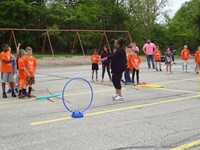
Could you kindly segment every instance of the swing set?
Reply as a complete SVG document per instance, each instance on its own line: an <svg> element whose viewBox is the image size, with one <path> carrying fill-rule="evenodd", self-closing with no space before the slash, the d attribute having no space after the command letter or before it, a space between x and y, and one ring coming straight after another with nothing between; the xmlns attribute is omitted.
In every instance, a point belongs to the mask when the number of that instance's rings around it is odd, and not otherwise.
<svg viewBox="0 0 200 150"><path fill-rule="evenodd" d="M59 29L61 30L53 29L25 29L7 28L0 28L0 31L9 31L10 33L9 45L10 44L14 41L14 45L17 50L17 39L15 35L16 30L17 31L32 32L40 32L44 34L44 38L43 40L41 54L41 58L43 57L45 49L45 45L48 41L48 45L51 51L52 56L55 57L55 52L52 46L51 38L50 37L49 33L52 32L68 32L75 33L72 49L73 51L76 45L77 37L82 51L82 55L85 55L85 51L83 46L80 34L81 33L85 32L86 33L91 32L95 33L99 33L101 34L101 38L99 43L98 50L99 51L102 45L104 39L109 49L111 49L108 37L107 38L107 33L112 33L125 34L126 38L129 39L129 42L132 43L132 38L129 31L125 31L111 30L71 30Z"/></svg>

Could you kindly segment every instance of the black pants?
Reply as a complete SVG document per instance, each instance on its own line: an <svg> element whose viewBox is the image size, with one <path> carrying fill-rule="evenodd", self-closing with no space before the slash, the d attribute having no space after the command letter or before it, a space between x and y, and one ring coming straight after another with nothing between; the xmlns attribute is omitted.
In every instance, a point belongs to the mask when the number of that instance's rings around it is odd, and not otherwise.
<svg viewBox="0 0 200 150"><path fill-rule="evenodd" d="M134 84L135 80L134 82L135 75L135 71L136 73L137 84L138 82L139 84L139 70L133 69L132 77L132 81Z"/></svg>
<svg viewBox="0 0 200 150"><path fill-rule="evenodd" d="M110 66L108 66L102 65L102 79L104 79L105 71L106 68L107 70L107 74L108 72L109 79L111 79L110 68Z"/></svg>
<svg viewBox="0 0 200 150"><path fill-rule="evenodd" d="M116 89L121 89L121 81L123 72L116 72L112 74L112 81L115 88Z"/></svg>

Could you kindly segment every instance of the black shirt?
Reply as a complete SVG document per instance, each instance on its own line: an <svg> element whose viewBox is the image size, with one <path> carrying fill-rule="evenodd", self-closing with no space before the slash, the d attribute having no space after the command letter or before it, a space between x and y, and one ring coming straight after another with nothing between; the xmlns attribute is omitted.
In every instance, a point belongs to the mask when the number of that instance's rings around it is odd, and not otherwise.
<svg viewBox="0 0 200 150"><path fill-rule="evenodd" d="M112 73L121 72L122 72L126 69L127 63L127 59L126 55L125 50L123 47L119 47L112 55L108 56L108 60L112 59L111 64Z"/></svg>

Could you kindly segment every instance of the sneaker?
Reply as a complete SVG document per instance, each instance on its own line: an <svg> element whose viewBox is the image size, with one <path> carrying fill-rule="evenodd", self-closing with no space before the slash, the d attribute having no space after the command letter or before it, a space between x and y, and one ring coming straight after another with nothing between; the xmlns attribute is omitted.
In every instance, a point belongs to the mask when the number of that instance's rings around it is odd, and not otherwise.
<svg viewBox="0 0 200 150"><path fill-rule="evenodd" d="M115 94L112 96L113 100L119 95L117 94Z"/></svg>
<svg viewBox="0 0 200 150"><path fill-rule="evenodd" d="M3 98L7 98L7 96L5 92L3 92L2 96Z"/></svg>
<svg viewBox="0 0 200 150"><path fill-rule="evenodd" d="M25 98L25 95L21 94L18 95L19 100L21 98Z"/></svg>
<svg viewBox="0 0 200 150"><path fill-rule="evenodd" d="M18 88L15 88L15 92L18 93L19 93Z"/></svg>
<svg viewBox="0 0 200 150"><path fill-rule="evenodd" d="M125 82L122 78L121 82L125 83Z"/></svg>
<svg viewBox="0 0 200 150"><path fill-rule="evenodd" d="M12 93L12 97L16 97L16 95L14 91Z"/></svg>
<svg viewBox="0 0 200 150"><path fill-rule="evenodd" d="M123 97L118 95L118 96L113 99L114 100L123 100Z"/></svg>
<svg viewBox="0 0 200 150"><path fill-rule="evenodd" d="M7 92L7 94L12 92L12 90L10 88Z"/></svg>
<svg viewBox="0 0 200 150"><path fill-rule="evenodd" d="M26 97L30 97L28 98L32 97L30 93L26 95L28 96Z"/></svg>

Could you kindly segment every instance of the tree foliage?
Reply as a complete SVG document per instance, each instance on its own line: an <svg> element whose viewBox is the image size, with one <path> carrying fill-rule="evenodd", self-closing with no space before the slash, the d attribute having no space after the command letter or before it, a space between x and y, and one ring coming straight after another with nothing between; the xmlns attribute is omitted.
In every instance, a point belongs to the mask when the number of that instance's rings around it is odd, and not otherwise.
<svg viewBox="0 0 200 150"><path fill-rule="evenodd" d="M150 38L163 49L171 42L173 43L176 49L180 49L185 42L189 42L192 48L192 49L196 48L200 40L200 0L192 0L184 4L172 19L167 14L165 8L168 3L168 0L2 0L0 3L1 14L0 12L0 28L18 28L53 29L77 29L92 30L90 29L99 30L127 30L131 33L133 40L137 42L140 48L145 43L147 38ZM69 52L72 46L75 33L68 33L50 32L51 41L54 49L58 52ZM15 33L19 42L21 42L25 45L30 45L39 51L42 45L44 33L22 32L18 31ZM90 49L98 46L101 36L99 33L82 33L80 34L84 47ZM0 37L1 43L9 41L10 36L8 32L0 31ZM108 37L111 43L122 34L108 34ZM158 23L159 16L164 16L167 22L164 24ZM77 48L80 52L79 44ZM45 47L48 49L47 44Z"/></svg>
<svg viewBox="0 0 200 150"><path fill-rule="evenodd" d="M169 28L168 33L170 34L170 38L171 42L173 42L176 48L180 50L186 42L187 43L188 43L192 52L194 52L196 49L199 44L200 46L200 1L198 0L192 0L190 1L185 3L177 12L174 17L169 24Z"/></svg>

